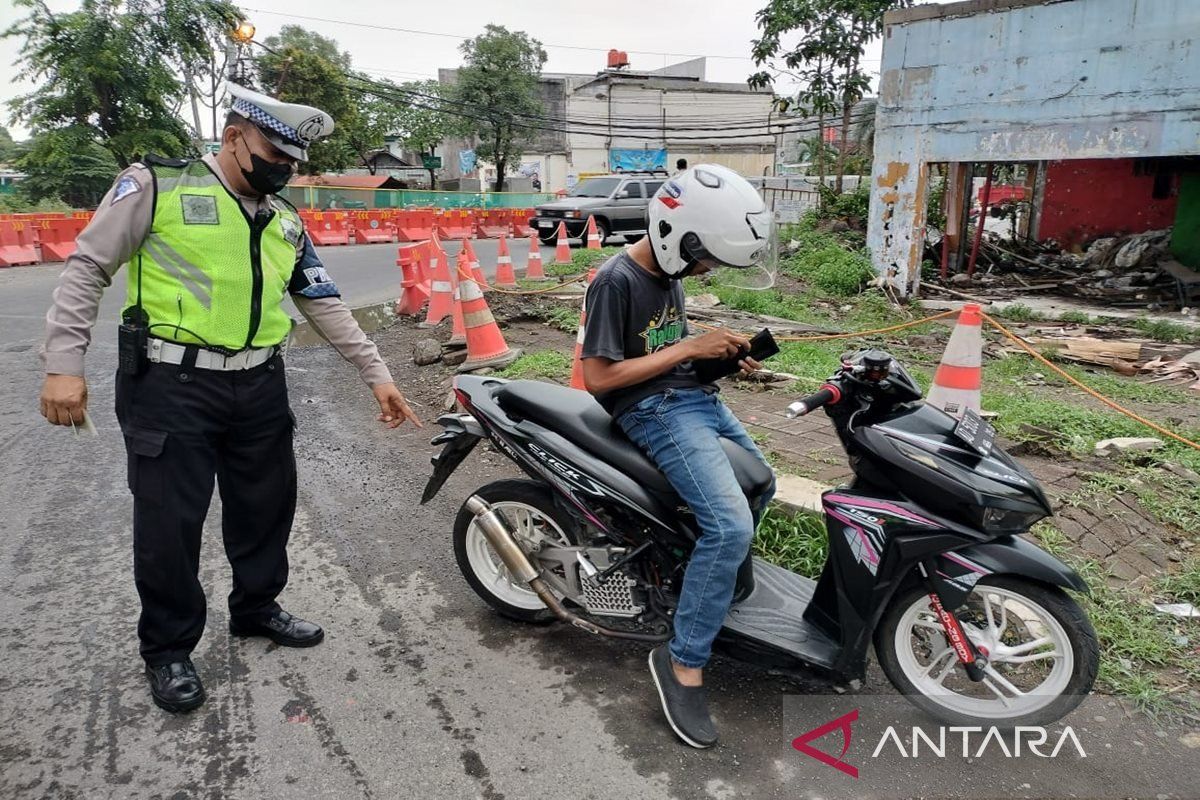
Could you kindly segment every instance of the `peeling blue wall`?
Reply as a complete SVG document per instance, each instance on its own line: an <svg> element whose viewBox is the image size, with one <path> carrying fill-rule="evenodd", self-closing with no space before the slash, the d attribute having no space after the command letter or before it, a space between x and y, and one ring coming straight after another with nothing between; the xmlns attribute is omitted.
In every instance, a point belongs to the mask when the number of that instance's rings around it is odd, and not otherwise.
<svg viewBox="0 0 1200 800"><path fill-rule="evenodd" d="M941 15L907 22L914 12L891 14L885 32L878 111L871 220L868 237L877 268L901 286L916 280L919 251L915 234L924 223L923 202L917 202L927 163L947 161L1003 161L1200 155L1200 0L1049 0L1045 3L986 11L997 3L963 3L915 13Z"/></svg>

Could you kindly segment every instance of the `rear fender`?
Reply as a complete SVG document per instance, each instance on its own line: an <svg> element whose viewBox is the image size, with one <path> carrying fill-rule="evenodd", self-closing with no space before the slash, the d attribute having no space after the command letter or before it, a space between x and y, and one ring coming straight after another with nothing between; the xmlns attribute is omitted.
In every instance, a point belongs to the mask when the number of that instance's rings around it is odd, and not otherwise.
<svg viewBox="0 0 1200 800"><path fill-rule="evenodd" d="M933 559L935 568L931 577L946 608L952 610L961 606L980 579L992 575L1012 575L1079 592L1087 593L1088 587L1079 574L1059 560L1031 542L1018 536L1007 536L942 554Z"/></svg>
<svg viewBox="0 0 1200 800"><path fill-rule="evenodd" d="M444 446L441 452L430 459L434 469L422 495L421 504L425 504L434 498L449 477L470 453L485 434L481 425L469 415L461 414L448 414L438 418L438 424L443 427L443 432L434 437L431 444Z"/></svg>

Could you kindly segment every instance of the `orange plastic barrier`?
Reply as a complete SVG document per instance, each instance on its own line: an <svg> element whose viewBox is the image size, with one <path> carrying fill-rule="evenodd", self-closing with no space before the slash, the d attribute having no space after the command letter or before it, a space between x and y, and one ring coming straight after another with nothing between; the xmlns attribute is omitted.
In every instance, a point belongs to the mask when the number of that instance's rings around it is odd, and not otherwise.
<svg viewBox="0 0 1200 800"><path fill-rule="evenodd" d="M39 259L35 247L35 230L30 222L15 219L0 222L0 267L6 267L39 263Z"/></svg>
<svg viewBox="0 0 1200 800"><path fill-rule="evenodd" d="M46 262L57 261L64 261L76 251L76 238L89 222L87 219L61 218L47 219L39 223L36 230L41 250L42 261Z"/></svg>
<svg viewBox="0 0 1200 800"><path fill-rule="evenodd" d="M355 242L359 244L368 243L383 243L393 241L393 235L384 212L378 210L352 211L351 222L353 227Z"/></svg>
<svg viewBox="0 0 1200 800"><path fill-rule="evenodd" d="M439 234L443 239L460 240L465 240L473 237L475 225L474 216L471 211L463 209L453 209L440 212L437 219L436 226Z"/></svg>
<svg viewBox="0 0 1200 800"><path fill-rule="evenodd" d="M431 240L434 234L434 212L430 210L404 210L396 212L396 221L398 237L400 242L415 242Z"/></svg>
<svg viewBox="0 0 1200 800"><path fill-rule="evenodd" d="M345 212L300 211L307 232L314 245L320 246L337 245L348 245L350 233Z"/></svg>
<svg viewBox="0 0 1200 800"><path fill-rule="evenodd" d="M511 231L511 216L506 209L492 209L479 212L477 220L477 232L480 237L494 239L509 235Z"/></svg>

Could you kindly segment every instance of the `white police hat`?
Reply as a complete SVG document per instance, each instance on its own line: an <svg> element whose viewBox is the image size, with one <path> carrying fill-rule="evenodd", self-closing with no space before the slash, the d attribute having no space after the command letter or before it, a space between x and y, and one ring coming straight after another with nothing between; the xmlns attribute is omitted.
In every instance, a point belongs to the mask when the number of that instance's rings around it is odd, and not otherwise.
<svg viewBox="0 0 1200 800"><path fill-rule="evenodd" d="M307 148L314 141L329 135L334 129L334 121L326 112L311 106L283 102L266 95L229 82L229 92L232 97L231 110L253 122L272 144L285 153L300 161L307 161Z"/></svg>

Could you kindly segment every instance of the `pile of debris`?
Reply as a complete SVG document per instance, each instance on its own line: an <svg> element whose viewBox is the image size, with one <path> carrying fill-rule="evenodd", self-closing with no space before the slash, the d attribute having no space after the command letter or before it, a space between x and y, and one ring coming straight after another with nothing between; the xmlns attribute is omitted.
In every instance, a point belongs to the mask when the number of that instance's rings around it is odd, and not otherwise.
<svg viewBox="0 0 1200 800"><path fill-rule="evenodd" d="M1101 302L1114 307L1138 307L1156 309L1177 305L1176 280L1165 267L1173 258L1169 248L1171 233L1170 229L1094 240L1084 252L1063 251L1053 242L1039 243L1021 240L1005 240L988 231L982 239L974 277L964 274L953 275L949 285L961 289L969 287L975 295L1001 297L1024 293L1044 292ZM930 289L946 289L934 283Z"/></svg>

